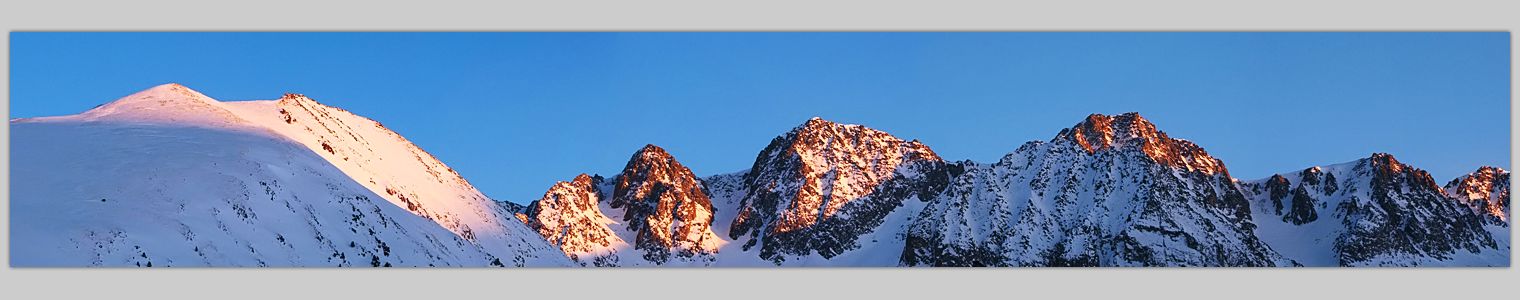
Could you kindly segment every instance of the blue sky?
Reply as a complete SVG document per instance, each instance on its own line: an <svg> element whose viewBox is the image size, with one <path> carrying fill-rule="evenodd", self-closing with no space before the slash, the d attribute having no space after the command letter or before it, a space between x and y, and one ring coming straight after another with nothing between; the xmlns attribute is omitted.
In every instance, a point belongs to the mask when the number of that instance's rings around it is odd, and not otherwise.
<svg viewBox="0 0 1520 300"><path fill-rule="evenodd" d="M222 101L278 98L284 92L296 92L379 121L443 160L492 198L524 202L538 198L554 182L585 173L616 174L634 152L648 142L662 146L701 176L744 170L771 139L814 116L881 129L904 139L920 139L947 159L992 162L1029 140L1046 140L1092 113L1139 112L1172 136L1193 141L1224 161L1235 177L1254 179L1310 166L1346 162L1384 151L1433 174L1440 183L1485 164L1509 167L1510 53L1507 33L531 33L12 33L11 37L11 118L72 114L158 84L176 81Z"/></svg>

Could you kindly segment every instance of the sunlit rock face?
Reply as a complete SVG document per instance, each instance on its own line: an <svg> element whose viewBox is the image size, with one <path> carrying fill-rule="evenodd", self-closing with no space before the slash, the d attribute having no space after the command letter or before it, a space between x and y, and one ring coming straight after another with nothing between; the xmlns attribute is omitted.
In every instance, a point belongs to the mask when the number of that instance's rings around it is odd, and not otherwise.
<svg viewBox="0 0 1520 300"><path fill-rule="evenodd" d="M921 212L907 232L907 244L901 257L903 265L918 266L1275 266L1294 265L1254 236L1249 204L1220 161L1189 142L1170 138L1136 113L1114 116L1094 115L1048 141L1029 142L993 164L972 164Z"/></svg>
<svg viewBox="0 0 1520 300"><path fill-rule="evenodd" d="M760 249L759 256L779 264L791 257L817 255L827 258L861 247L856 240L861 235L876 230L890 213L909 202L921 202L936 194L948 179L950 168L928 147L916 141L904 141L886 133L859 125L846 125L815 118L773 140L758 156L753 166L744 178L745 192L728 236L744 242L742 250Z"/></svg>
<svg viewBox="0 0 1520 300"><path fill-rule="evenodd" d="M662 148L652 145L647 145L633 156L617 178L610 206L615 209L623 209L622 218L627 230L635 234L634 248L643 251L644 259L660 264L670 260L672 255L684 259L715 254L722 241L712 230L714 213L712 204L695 175Z"/></svg>
<svg viewBox="0 0 1520 300"><path fill-rule="evenodd" d="M1507 227L1509 223L1510 199L1510 172L1500 168L1488 166L1484 166L1473 172L1460 177L1449 182L1445 187L1446 192L1455 199L1471 208L1474 212L1480 214L1487 223Z"/></svg>
<svg viewBox="0 0 1520 300"><path fill-rule="evenodd" d="M1164 132L1157 130L1153 124L1136 113L1132 112L1114 116L1098 114L1089 115L1084 121L1072 128L1064 130L1058 135L1057 139L1070 139L1090 154L1107 148L1128 146L1138 146L1139 150L1154 161L1163 165L1206 174L1223 173L1228 176L1223 163L1219 160L1209 156L1202 148L1186 140L1172 139Z"/></svg>
<svg viewBox="0 0 1520 300"><path fill-rule="evenodd" d="M657 266L661 265L706 266L716 261L715 255L725 241L711 230L714 216L713 207L700 182L689 169L660 147L647 145L632 156L622 172L610 179L582 174L572 181L555 183L543 198L528 205L527 222L553 244L558 245L570 259L585 266Z"/></svg>
<svg viewBox="0 0 1520 300"><path fill-rule="evenodd" d="M589 262L602 263L609 259L605 256L615 255L617 247L626 243L608 226L613 221L602 214L598 203L603 197L602 192L597 189L603 178L580 174L569 182L559 181L549 189L542 198L527 205L525 215L527 225L566 254L569 258L584 265Z"/></svg>
<svg viewBox="0 0 1520 300"><path fill-rule="evenodd" d="M1448 196L1426 171L1401 163L1390 154L1378 153L1355 161L1327 166L1318 166L1241 184L1258 209L1253 210L1259 227L1256 233L1287 256L1313 266L1507 265L1508 247L1497 242L1493 233L1485 229L1483 209L1469 207L1461 201ZM1473 190L1488 189L1480 186L1484 175L1481 169L1472 184L1467 186ZM1463 178L1452 183L1450 190L1463 190ZM1272 209L1276 203L1283 203L1283 210ZM1489 192L1480 195L1487 199Z"/></svg>

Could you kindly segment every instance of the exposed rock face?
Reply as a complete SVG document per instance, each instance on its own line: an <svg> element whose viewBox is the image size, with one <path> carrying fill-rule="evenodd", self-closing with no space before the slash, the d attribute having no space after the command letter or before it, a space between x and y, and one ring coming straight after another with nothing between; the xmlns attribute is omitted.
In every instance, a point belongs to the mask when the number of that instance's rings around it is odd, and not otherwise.
<svg viewBox="0 0 1520 300"><path fill-rule="evenodd" d="M972 164L923 210L907 232L908 241L901 258L904 265L943 266L1275 266L1292 264L1255 237L1248 203L1221 163L1190 142L1172 139L1135 113L1116 116L1093 115L1047 142L1029 142L992 165Z"/></svg>
<svg viewBox="0 0 1520 300"><path fill-rule="evenodd" d="M879 228L889 214L908 201L924 201L936 194L949 179L950 168L928 147L916 141L903 141L884 132L857 125L845 125L815 118L775 139L760 153L751 169L744 177L745 192L728 235L736 241L745 240L742 249L746 252L758 245L761 258L780 264L790 256L806 256L815 253L827 259L859 247L856 238Z"/></svg>
<svg viewBox="0 0 1520 300"><path fill-rule="evenodd" d="M625 243L608 227L613 221L601 213L598 203L603 196L597 187L603 178L581 174L569 182L558 182L545 193L544 197L528 205L526 213L527 225L541 235L553 245L559 247L569 258L583 265L589 262L606 262L606 257L615 253L615 247Z"/></svg>
<svg viewBox="0 0 1520 300"><path fill-rule="evenodd" d="M1460 202L1466 205L1483 218L1486 223L1507 227L1509 223L1510 201L1510 172L1497 167L1485 166L1473 172L1453 180L1445 186L1446 193Z"/></svg>
<svg viewBox="0 0 1520 300"><path fill-rule="evenodd" d="M647 145L633 156L620 174L608 182L599 176L579 175L573 182L559 182L547 192L544 198L529 205L527 215L530 225L552 243L559 245L572 260L586 266L651 266L679 262L683 265L709 265L716 260L715 255L724 241L712 231L713 206L697 178L663 149L653 145Z"/></svg>
<svg viewBox="0 0 1520 300"><path fill-rule="evenodd" d="M1096 114L1089 115L1085 121L1072 128L1064 130L1058 135L1058 139L1069 139L1079 145L1090 154L1117 145L1138 145L1138 149L1152 160L1163 165L1206 174L1226 173L1222 162L1209 156L1202 148L1188 141L1169 138L1165 132L1157 130L1153 124L1141 117L1136 113L1133 112L1115 116Z"/></svg>
<svg viewBox="0 0 1520 300"><path fill-rule="evenodd" d="M1265 186L1268 191L1269 198L1271 201L1274 212L1279 215L1283 214L1284 201L1290 194L1291 185L1286 178L1280 175L1274 175L1265 182Z"/></svg>
<svg viewBox="0 0 1520 300"><path fill-rule="evenodd" d="M1279 216L1272 212L1257 210L1259 234L1276 248L1291 252L1290 257L1318 266L1404 266L1453 263L1469 265L1481 265L1488 262L1468 263L1462 261L1493 261L1497 252L1504 252L1502 258L1507 261L1507 247L1502 249L1484 227L1482 219L1472 210L1449 198L1425 171L1400 163L1392 155L1377 153L1368 158L1326 167L1313 167L1294 174L1282 174L1294 188L1291 210ZM1245 183L1250 197L1257 203L1271 202L1272 196L1261 193L1277 179L1274 178ZM1273 223L1274 217L1280 217L1282 223Z"/></svg>
<svg viewBox="0 0 1520 300"><path fill-rule="evenodd" d="M627 230L635 233L634 249L643 250L645 259L662 265L673 255L683 258L715 254L722 240L711 229L714 215L712 204L695 175L663 149L653 145L647 145L633 156L617 179L610 206L615 209L623 209L622 219Z"/></svg>

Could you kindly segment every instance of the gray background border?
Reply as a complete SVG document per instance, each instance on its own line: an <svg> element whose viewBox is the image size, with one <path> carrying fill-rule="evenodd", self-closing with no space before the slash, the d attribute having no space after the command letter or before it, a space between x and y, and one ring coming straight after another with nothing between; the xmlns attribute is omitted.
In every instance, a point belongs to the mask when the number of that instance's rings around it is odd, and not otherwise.
<svg viewBox="0 0 1520 300"><path fill-rule="evenodd" d="M230 2L192 1L9 1L0 4L0 22L7 31L554 31L1230 31L1514 31L1520 21L1517 1L1262 1L1073 1L1039 5L1001 1L716 1L561 1L550 3L507 2L471 3L453 0L418 1L407 6L355 1L305 1L271 0ZM860 300L881 297L937 300L954 297L1033 298L1325 298L1331 296L1456 299L1514 294L1520 280L1515 268L1350 269L926 269L868 268L844 269L542 269L520 270L470 269L206 269L151 270L9 269L9 126L4 127L0 164L6 171L0 175L1 227L0 254L8 262L0 272L0 290L11 299L50 299L95 296L137 298L189 297L306 299L321 296L431 299L461 297L508 299L519 297L747 298L811 299L834 294ZM9 39L7 33L4 65L9 70ZM9 72L2 86L9 91ZM9 115L9 92L4 111Z"/></svg>

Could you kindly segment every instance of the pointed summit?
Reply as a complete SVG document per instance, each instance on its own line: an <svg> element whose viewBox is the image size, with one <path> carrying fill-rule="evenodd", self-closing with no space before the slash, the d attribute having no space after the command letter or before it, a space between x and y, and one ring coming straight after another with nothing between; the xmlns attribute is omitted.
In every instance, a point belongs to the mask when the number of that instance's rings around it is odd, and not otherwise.
<svg viewBox="0 0 1520 300"><path fill-rule="evenodd" d="M860 125L837 123L814 117L785 134L777 137L761 152L744 180L747 192L739 202L740 207L728 235L736 240L749 237L743 247L745 252L760 244L761 257L779 264L789 255L803 255L815 250L827 259L860 245L855 239L882 223L886 214L914 197L927 198L914 191L932 189L914 180L927 174L939 174L944 163L929 147L916 141L905 141L887 133ZM884 185L900 189L883 192Z"/></svg>
<svg viewBox="0 0 1520 300"><path fill-rule="evenodd" d="M571 181L558 181L539 199L528 204L524 217L526 225L571 257L604 255L610 248L624 243L606 224L611 222L598 208L598 203L603 196L597 189L602 177L593 177L583 173L577 176Z"/></svg>
<svg viewBox="0 0 1520 300"><path fill-rule="evenodd" d="M1372 170L1373 180L1378 183L1397 182L1407 181L1408 184L1420 185L1423 188L1427 188L1438 191L1441 190L1439 184L1424 170L1410 166L1399 161L1392 155L1387 153L1373 153L1370 157L1360 160L1361 163Z"/></svg>
<svg viewBox="0 0 1520 300"><path fill-rule="evenodd" d="M857 124L842 124L817 117L813 117L794 129L772 141L772 146L784 143L791 152L846 151L858 153L862 151L883 151L889 148L900 148L912 160L941 160L929 147L916 140L906 141L885 132Z"/></svg>
<svg viewBox="0 0 1520 300"><path fill-rule="evenodd" d="M1165 134L1156 130L1155 126L1135 112L1130 112L1112 116L1100 114L1092 114L1073 127L1062 131L1057 137L1073 140L1090 153L1133 140L1144 142L1159 139L1168 139Z"/></svg>
<svg viewBox="0 0 1520 300"><path fill-rule="evenodd" d="M649 143L633 155L623 171L616 179L610 208L624 208L622 216L629 232L635 233L634 248L644 251L641 257L656 264L663 264L674 258L689 258L703 256L707 259L718 250L721 240L711 229L714 215L712 204L695 175L662 148Z"/></svg>
<svg viewBox="0 0 1520 300"><path fill-rule="evenodd" d="M1164 132L1157 129L1155 125L1135 112L1130 112L1113 116L1098 114L1091 114L1081 122L1070 128L1062 130L1052 142L1068 141L1074 143L1090 154L1112 149L1126 149L1134 147L1142 151L1154 161L1166 165L1209 174L1225 174L1228 178L1228 172L1221 161L1210 156L1204 149L1189 141L1171 138Z"/></svg>
<svg viewBox="0 0 1520 300"><path fill-rule="evenodd" d="M674 162L674 158L662 148L652 144L647 144L642 148L636 152L630 160L630 164L634 161L669 161Z"/></svg>
<svg viewBox="0 0 1520 300"><path fill-rule="evenodd" d="M77 115L80 119L88 121L119 121L124 122L225 127L232 124L247 123L221 105L222 103L197 91L176 83L169 83L156 86L127 96Z"/></svg>
<svg viewBox="0 0 1520 300"><path fill-rule="evenodd" d="M1498 167L1484 166L1475 171L1452 180L1444 188L1446 194L1472 209L1476 213L1483 216L1485 222L1497 225L1508 226L1510 203L1510 172Z"/></svg>

